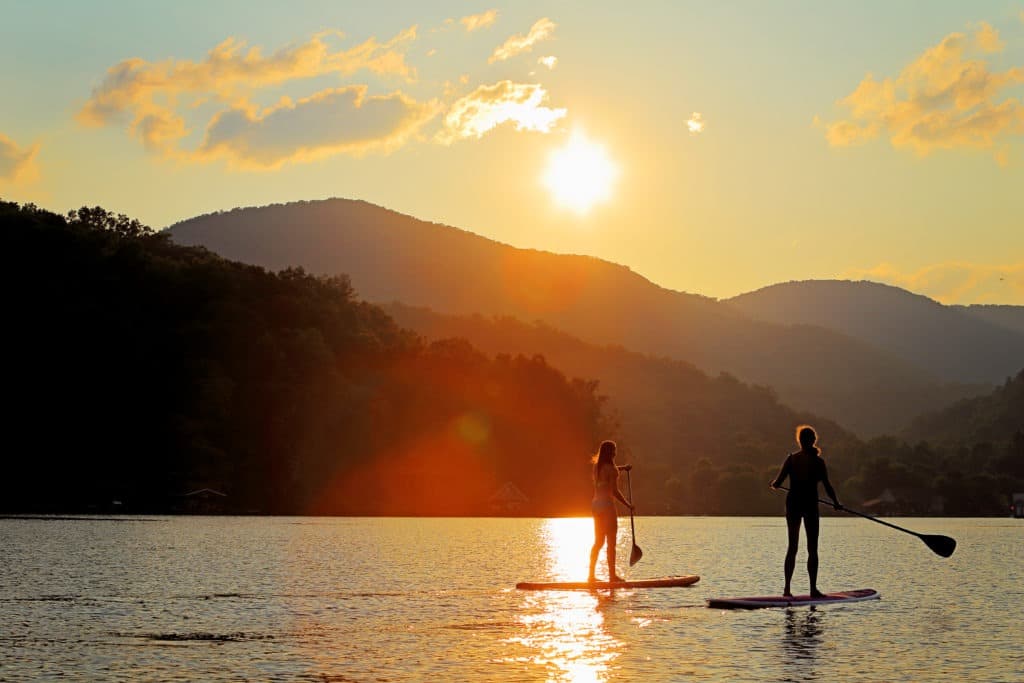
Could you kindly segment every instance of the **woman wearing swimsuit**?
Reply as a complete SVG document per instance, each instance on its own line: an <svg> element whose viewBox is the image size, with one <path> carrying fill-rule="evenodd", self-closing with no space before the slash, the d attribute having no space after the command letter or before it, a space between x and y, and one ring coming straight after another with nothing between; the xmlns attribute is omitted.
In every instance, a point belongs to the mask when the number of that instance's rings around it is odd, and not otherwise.
<svg viewBox="0 0 1024 683"><path fill-rule="evenodd" d="M588 581L595 582L595 568L602 545L607 544L607 559L609 574L609 582L618 582L623 580L615 573L616 561L617 514L615 503L616 499L631 510L634 509L618 489L617 483L619 470L630 470L631 466L619 467L615 465L616 445L614 441L607 440L601 443L598 454L593 457L593 466L594 496L592 502L592 509L594 520L595 540L591 550Z"/></svg>
<svg viewBox="0 0 1024 683"><path fill-rule="evenodd" d="M784 565L785 581L784 596L791 596L791 581L795 566L801 520L804 524L807 538L808 551L807 568L810 581L811 597L823 597L817 586L819 518L818 503L818 482L822 483L836 510L843 509L828 478L827 468L816 445L817 436L812 426L802 425L797 428L797 442L802 447L800 451L788 455L778 475L770 485L772 489L779 488L788 475L790 486L786 501L786 517L788 532L788 544Z"/></svg>

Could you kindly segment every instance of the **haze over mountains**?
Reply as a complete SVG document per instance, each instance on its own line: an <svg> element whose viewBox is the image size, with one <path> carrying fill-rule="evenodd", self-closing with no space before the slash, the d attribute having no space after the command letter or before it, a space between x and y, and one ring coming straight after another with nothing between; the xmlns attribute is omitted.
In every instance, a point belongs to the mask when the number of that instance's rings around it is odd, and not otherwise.
<svg viewBox="0 0 1024 683"><path fill-rule="evenodd" d="M884 349L940 378L964 382L1001 382L1024 366L1024 307L945 306L925 297L892 286L870 282L830 281L809 281L776 284L726 301L752 318L769 322L818 325L838 331Z"/></svg>
<svg viewBox="0 0 1024 683"><path fill-rule="evenodd" d="M959 311L890 287L872 304L836 308L836 314L790 318L753 296L724 302L659 287L623 266L590 257L517 249L460 229L419 220L361 201L334 199L234 210L194 218L169 227L173 239L182 244L204 246L225 257L274 269L297 265L317 274L347 273L360 297L375 303L399 302L450 314L508 315L530 322L538 320L594 344L618 344L635 351L688 361L708 373L729 372L745 381L770 386L788 406L831 418L865 436L902 429L918 414L991 389L992 384L1024 366L1024 334ZM928 328L908 341L884 333L919 317ZM976 326L957 325L954 334L940 334L949 319L974 321ZM837 283L855 288L866 283ZM876 293L873 287L863 297L869 299ZM914 343L924 346L915 357ZM954 359L944 369L942 359ZM983 352L971 353L975 343Z"/></svg>

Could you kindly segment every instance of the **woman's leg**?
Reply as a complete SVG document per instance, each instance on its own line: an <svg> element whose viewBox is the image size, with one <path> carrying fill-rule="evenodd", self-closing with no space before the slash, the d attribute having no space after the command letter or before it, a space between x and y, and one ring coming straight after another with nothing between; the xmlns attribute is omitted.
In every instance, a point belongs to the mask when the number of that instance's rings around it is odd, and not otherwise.
<svg viewBox="0 0 1024 683"><path fill-rule="evenodd" d="M603 524L599 515L594 513L594 535L595 539L591 549L589 568L588 581L595 582L595 572L597 560L602 546L604 542L604 533Z"/></svg>
<svg viewBox="0 0 1024 683"><path fill-rule="evenodd" d="M795 561L799 543L799 533L801 520L800 516L787 513L786 517L788 536L788 542L784 565L784 572L785 580L783 596L792 596L791 587L791 582L795 567Z"/></svg>
<svg viewBox="0 0 1024 683"><path fill-rule="evenodd" d="M817 579L819 559L818 554L819 520L818 514L807 514L804 519L804 523L807 536L808 550L807 568L810 582L810 591L812 596L820 596L821 594L817 587Z"/></svg>
<svg viewBox="0 0 1024 683"><path fill-rule="evenodd" d="M614 507L612 507L606 524L607 542L607 557L609 576L609 582L621 580L616 571L617 519L617 513Z"/></svg>

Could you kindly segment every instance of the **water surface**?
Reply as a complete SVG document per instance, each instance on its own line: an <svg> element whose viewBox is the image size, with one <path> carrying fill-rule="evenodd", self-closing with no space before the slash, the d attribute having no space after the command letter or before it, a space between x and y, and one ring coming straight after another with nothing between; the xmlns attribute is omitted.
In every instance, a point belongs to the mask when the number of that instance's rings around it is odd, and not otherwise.
<svg viewBox="0 0 1024 683"><path fill-rule="evenodd" d="M780 592L786 529L781 518L638 518L637 537L644 559L629 569L629 521L620 526L620 575L640 577L695 573L703 579L690 588L557 593L516 591L517 580L584 580L592 531L589 519L236 518L174 517L140 520L0 519L0 680L409 681L436 680L599 681L920 681L933 680L1024 681L1020 620L1024 601L1024 519L902 519L897 522L919 532L953 535L960 545L951 559L938 558L917 538L856 518L823 518L819 585L827 591L871 587L881 591L882 600L850 605L750 611L721 611L704 608L704 598ZM808 590L802 550L793 589Z"/></svg>

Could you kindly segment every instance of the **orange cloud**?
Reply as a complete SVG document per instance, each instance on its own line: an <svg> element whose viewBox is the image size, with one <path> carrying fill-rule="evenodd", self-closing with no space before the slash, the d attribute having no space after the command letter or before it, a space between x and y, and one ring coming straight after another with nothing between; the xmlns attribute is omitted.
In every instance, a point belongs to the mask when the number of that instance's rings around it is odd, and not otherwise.
<svg viewBox="0 0 1024 683"><path fill-rule="evenodd" d="M514 123L516 130L526 130L547 133L567 112L565 108L552 109L541 105L547 98L547 92L539 84L522 84L504 80L492 85L479 87L453 104L444 118L444 130L437 136L437 141L448 144L458 139L479 138L499 125L508 122Z"/></svg>
<svg viewBox="0 0 1024 683"><path fill-rule="evenodd" d="M546 67L550 70L553 70L556 66L559 59L555 56L549 56L538 58L538 63Z"/></svg>
<svg viewBox="0 0 1024 683"><path fill-rule="evenodd" d="M36 174L35 159L39 149L39 145L33 145L29 147L21 147L11 139L0 133L0 181L14 182L27 179Z"/></svg>
<svg viewBox="0 0 1024 683"><path fill-rule="evenodd" d="M535 44L550 37L557 25L548 18L543 18L534 23L526 36L520 35L515 35L507 39L502 45L495 49L493 53L488 59L488 63L506 60L519 54L530 51Z"/></svg>
<svg viewBox="0 0 1024 683"><path fill-rule="evenodd" d="M201 159L225 158L235 167L251 169L276 169L286 163L312 160L340 153L358 155L371 151L388 151L398 147L439 112L439 104L435 102L419 103L399 92L381 96L368 96L365 85L326 90L296 102L285 99L278 105L260 113L247 108L233 108L216 115L207 128L205 139L195 157Z"/></svg>
<svg viewBox="0 0 1024 683"><path fill-rule="evenodd" d="M202 61L174 60L151 62L137 58L124 60L110 69L76 117L82 124L91 126L126 125L129 132L148 148L176 158L189 158L191 154L178 147L190 131L180 111L211 100L229 104L232 109L252 108L247 98L262 89L281 85L291 81L333 74L345 76L361 71L415 80L415 71L405 63L404 49L417 35L413 25L382 44L373 37L349 49L334 49L331 44L340 34L331 31L319 33L304 43L282 48L266 56L259 47L247 48L245 42L230 37L212 49Z"/></svg>
<svg viewBox="0 0 1024 683"><path fill-rule="evenodd" d="M1014 67L1002 72L992 71L981 56L1001 51L1005 45L994 28L982 21L971 37L961 32L951 34L919 56L896 77L877 81L869 73L852 93L838 103L850 112L850 117L825 125L825 136L830 145L840 147L860 144L886 134L894 147L911 150L923 156L937 149L969 148L992 149L1004 137L1024 133L1024 106L1014 97L1001 98L1007 89L1024 82L1024 67ZM1005 152L996 150L996 159L1005 158Z"/></svg>
<svg viewBox="0 0 1024 683"><path fill-rule="evenodd" d="M887 283L927 296L946 304L993 303L1020 304L1024 297L1024 261L1007 264L981 264L962 262L950 262L930 265L912 272L902 272L891 264L883 263L868 269L853 269L842 275L843 279L865 279Z"/></svg>
<svg viewBox="0 0 1024 683"><path fill-rule="evenodd" d="M497 9L492 9L479 14L462 17L459 21L465 26L467 32L472 32L490 26L496 21L498 13Z"/></svg>

